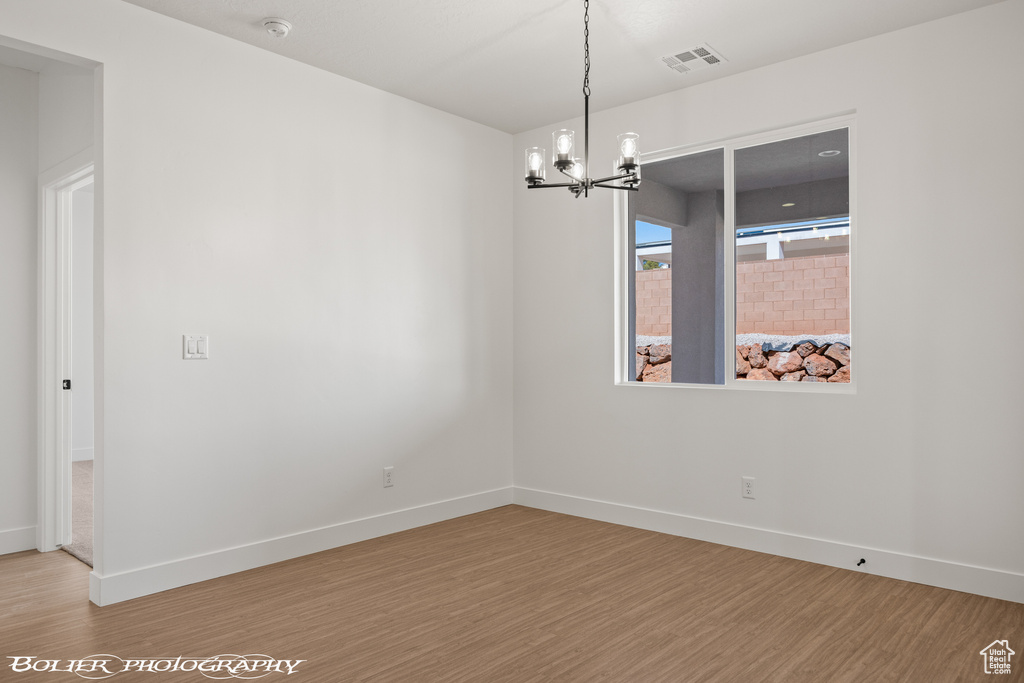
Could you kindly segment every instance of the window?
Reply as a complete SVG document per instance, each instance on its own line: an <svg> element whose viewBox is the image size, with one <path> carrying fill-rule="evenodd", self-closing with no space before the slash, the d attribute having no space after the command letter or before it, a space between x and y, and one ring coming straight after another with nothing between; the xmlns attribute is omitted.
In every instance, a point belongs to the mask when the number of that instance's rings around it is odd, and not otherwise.
<svg viewBox="0 0 1024 683"><path fill-rule="evenodd" d="M852 381L850 279L851 240L850 119L731 141L714 147L661 153L645 159L641 188L618 203L619 237L623 244L621 268L620 382L767 388L799 383L804 391L810 384L849 385Z"/></svg>
<svg viewBox="0 0 1024 683"><path fill-rule="evenodd" d="M633 381L722 384L725 376L724 351L725 327L724 272L724 191L725 151L719 148L676 157L644 166L641 189L629 196L631 241L634 261L642 262L645 255L672 266L652 272L638 268L633 281L631 320L636 349L636 370ZM659 248L644 242L646 232L643 226L659 225L667 238Z"/></svg>
<svg viewBox="0 0 1024 683"><path fill-rule="evenodd" d="M848 129L842 128L736 149L734 159L736 259L736 377L747 380L849 383L851 375L850 355L849 258L850 221Z"/></svg>

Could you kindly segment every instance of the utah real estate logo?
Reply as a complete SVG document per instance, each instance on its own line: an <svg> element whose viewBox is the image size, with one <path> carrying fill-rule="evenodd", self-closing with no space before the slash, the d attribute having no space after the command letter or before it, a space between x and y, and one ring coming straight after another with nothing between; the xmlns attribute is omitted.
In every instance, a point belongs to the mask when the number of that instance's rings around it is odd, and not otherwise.
<svg viewBox="0 0 1024 683"><path fill-rule="evenodd" d="M1011 665L1010 658L1016 653L1008 646L1008 640L995 640L980 652L984 659L984 674L1011 674Z"/></svg>

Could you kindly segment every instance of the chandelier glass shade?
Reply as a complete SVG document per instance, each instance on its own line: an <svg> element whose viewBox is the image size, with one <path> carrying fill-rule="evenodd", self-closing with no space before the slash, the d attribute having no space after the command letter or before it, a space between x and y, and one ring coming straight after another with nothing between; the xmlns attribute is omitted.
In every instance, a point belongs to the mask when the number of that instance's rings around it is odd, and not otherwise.
<svg viewBox="0 0 1024 683"><path fill-rule="evenodd" d="M631 132L618 135L619 153L612 175L595 179L590 176L589 157L589 100L590 94L589 77L590 65L589 42L589 0L584 0L584 32L585 70L583 87L584 101L584 148L582 157L575 156L577 149L574 132L565 128L552 132L552 149L551 164L556 170L569 178L571 182L555 183L546 183L545 149L541 147L531 147L526 150L525 163L525 179L529 189L562 187L566 188L577 197L588 196L590 189L598 187L631 191L636 191L640 183L640 154L637 134Z"/></svg>

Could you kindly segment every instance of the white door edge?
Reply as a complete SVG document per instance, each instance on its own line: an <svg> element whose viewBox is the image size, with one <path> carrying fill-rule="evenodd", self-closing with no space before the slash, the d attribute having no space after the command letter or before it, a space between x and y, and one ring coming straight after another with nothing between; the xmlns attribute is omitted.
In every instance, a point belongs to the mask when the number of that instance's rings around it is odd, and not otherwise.
<svg viewBox="0 0 1024 683"><path fill-rule="evenodd" d="M93 149L89 148L39 175L38 308L38 374L39 380L37 414L38 498L37 549L42 552L54 550L71 542L71 393L62 389L62 380L71 378L71 314L72 310L71 269L71 193L94 180Z"/></svg>

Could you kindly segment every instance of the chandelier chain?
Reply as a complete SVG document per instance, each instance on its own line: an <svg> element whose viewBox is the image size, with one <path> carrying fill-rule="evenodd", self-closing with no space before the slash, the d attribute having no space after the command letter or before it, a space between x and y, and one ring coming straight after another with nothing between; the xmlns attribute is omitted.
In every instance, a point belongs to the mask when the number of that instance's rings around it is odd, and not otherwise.
<svg viewBox="0 0 1024 683"><path fill-rule="evenodd" d="M589 0L584 0L585 11L584 18L584 32L585 54L585 72L583 86L583 93L586 97L590 96L589 74L590 68L589 37Z"/></svg>

